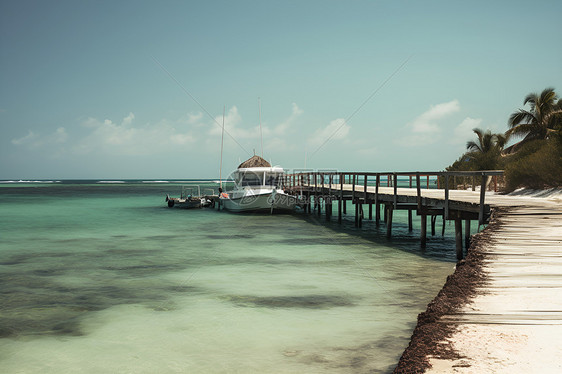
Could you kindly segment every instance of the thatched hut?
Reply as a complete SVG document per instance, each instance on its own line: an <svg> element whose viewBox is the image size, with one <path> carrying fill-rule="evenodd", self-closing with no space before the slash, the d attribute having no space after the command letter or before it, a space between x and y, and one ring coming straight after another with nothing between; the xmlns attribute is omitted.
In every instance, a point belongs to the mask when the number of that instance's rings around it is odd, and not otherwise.
<svg viewBox="0 0 562 374"><path fill-rule="evenodd" d="M242 168L261 167L271 167L271 164L261 157L256 155L254 155L249 159L245 161L238 166L238 168Z"/></svg>

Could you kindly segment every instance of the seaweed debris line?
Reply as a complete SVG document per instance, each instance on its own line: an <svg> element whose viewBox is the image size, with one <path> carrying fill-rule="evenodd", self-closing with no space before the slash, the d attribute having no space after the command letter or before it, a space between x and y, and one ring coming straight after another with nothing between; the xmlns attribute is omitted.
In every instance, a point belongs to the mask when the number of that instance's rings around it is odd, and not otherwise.
<svg viewBox="0 0 562 374"><path fill-rule="evenodd" d="M428 306L426 312L420 314L410 343L394 372L399 373L549 373L562 372L562 347L560 340L562 328L562 206L559 199L508 198L495 206L493 219L487 229L475 237L466 259L458 264L455 273L449 277L442 291Z"/></svg>

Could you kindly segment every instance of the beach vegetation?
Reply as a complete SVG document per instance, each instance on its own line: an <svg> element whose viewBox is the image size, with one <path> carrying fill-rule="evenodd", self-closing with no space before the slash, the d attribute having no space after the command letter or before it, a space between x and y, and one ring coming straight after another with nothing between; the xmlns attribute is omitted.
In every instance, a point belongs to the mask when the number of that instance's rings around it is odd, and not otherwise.
<svg viewBox="0 0 562 374"><path fill-rule="evenodd" d="M506 191L512 191L518 188L544 189L547 188L562 187L562 138L558 137L550 139L539 139L531 141L515 154L508 157L512 158L506 164L505 169Z"/></svg>
<svg viewBox="0 0 562 374"><path fill-rule="evenodd" d="M562 187L562 102L553 88L546 88L540 94L531 93L526 96L523 102L529 109L520 109L511 114L508 120L508 130L503 134L494 134L489 130L473 129L477 139L469 140L466 144L466 152L445 170L450 171L505 170L502 186L506 192L519 188L545 189L544 188ZM508 141L517 138L522 139L506 148Z"/></svg>

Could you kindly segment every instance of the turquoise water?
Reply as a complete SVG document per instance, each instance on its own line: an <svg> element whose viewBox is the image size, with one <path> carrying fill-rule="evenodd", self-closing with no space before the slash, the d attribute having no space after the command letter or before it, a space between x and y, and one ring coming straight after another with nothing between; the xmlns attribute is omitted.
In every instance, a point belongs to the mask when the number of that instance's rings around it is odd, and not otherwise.
<svg viewBox="0 0 562 374"><path fill-rule="evenodd" d="M164 200L165 194L180 195L181 183L66 181L54 183L0 183L0 365L2 373L304 373L390 372L407 345L417 317L436 294L454 268L454 241L449 235L430 238L426 252L419 249L418 232L408 233L405 214L397 217L394 240L386 241L384 226L377 228L368 220L360 231L354 228L351 213L341 225L313 215L238 215L210 209L196 210L168 209Z"/></svg>

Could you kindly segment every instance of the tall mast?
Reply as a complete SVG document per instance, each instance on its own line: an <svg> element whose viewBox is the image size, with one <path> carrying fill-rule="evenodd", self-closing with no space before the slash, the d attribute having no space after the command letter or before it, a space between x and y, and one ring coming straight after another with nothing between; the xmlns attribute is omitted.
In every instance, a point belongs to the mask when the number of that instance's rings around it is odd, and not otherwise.
<svg viewBox="0 0 562 374"><path fill-rule="evenodd" d="M221 145L221 151L220 162L219 177L219 181L220 187L222 190L222 168L223 148L224 133L225 123L225 105L223 108L223 119L222 126Z"/></svg>
<svg viewBox="0 0 562 374"><path fill-rule="evenodd" d="M261 156L263 159L263 137L262 133L261 116L261 102L259 96L258 98L259 116L260 137L261 143Z"/></svg>

